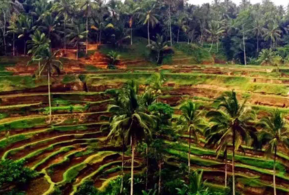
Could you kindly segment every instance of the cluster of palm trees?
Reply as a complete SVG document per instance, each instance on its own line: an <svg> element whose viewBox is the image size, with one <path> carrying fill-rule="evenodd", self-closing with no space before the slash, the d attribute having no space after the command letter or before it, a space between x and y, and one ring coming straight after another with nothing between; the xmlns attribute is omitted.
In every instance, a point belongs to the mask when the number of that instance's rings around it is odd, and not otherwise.
<svg viewBox="0 0 289 195"><path fill-rule="evenodd" d="M226 49L228 59L239 59L246 64L248 57L256 57L263 48L274 48L288 44L288 25L289 15L282 6L276 6L270 1L266 0L261 4L251 4L246 0L239 6L228 0L224 2L216 1L211 4L204 4L200 6L186 4L181 0L176 1L168 0L163 1L151 0L140 1L128 0L124 1L112 0L105 2L101 0L57 0L53 1L41 0L27 0L23 2L18 0L5 0L0 6L0 14L1 44L5 54L11 52L15 56L17 51L26 54L27 42L37 30L45 33L50 40L53 47L66 49L68 47L80 48L81 43L85 41L86 53L90 42L102 43L121 44L127 40L132 45L134 35L146 37L150 46L152 39L155 40L157 34L162 34L169 42L171 47L176 42L196 43L202 46L206 43L210 43L210 52L215 44L218 53L220 40Z"/></svg>
<svg viewBox="0 0 289 195"><path fill-rule="evenodd" d="M169 139L171 132L173 131L179 134L188 133L188 173L190 173L191 166L190 161L191 157L190 153L192 139L198 146L199 142L199 137L203 137L206 141L205 146L209 148L215 148L217 156L221 155L224 157L225 169L225 187L227 187L228 173L227 174L228 161L227 157L229 152L231 153L232 181L232 191L234 195L236 194L235 182L235 153L241 149L245 151L244 146L248 145L257 150L264 148L268 154L272 155L274 160L273 173L274 195L276 195L276 162L278 150L289 147L289 132L287 129L285 120L279 110L276 110L264 117L258 122L254 111L246 105L248 97L245 98L243 104L239 102L235 91L227 92L215 100L214 107L209 111L201 110L197 103L189 100L182 104L180 108L181 114L177 121L172 119L173 110L169 105L159 102L157 96L161 88L155 88L154 84L160 82L161 77L157 77L156 81L152 83L142 94L138 93L138 85L133 81L129 82L123 89L115 91L114 96L114 104L110 106L110 111L113 115L110 121L110 133L108 137L116 137L120 139L124 149L128 145L130 145L132 154L131 164L131 194L133 194L133 182L134 170L135 146L141 142L146 142L149 149L153 148L155 143L154 140L165 139ZM164 147L164 141L158 141L158 152L162 160L165 155ZM161 190L161 181L159 181L159 194ZM160 166L163 162L159 157ZM161 171L161 165L158 169ZM159 177L162 177L160 172Z"/></svg>

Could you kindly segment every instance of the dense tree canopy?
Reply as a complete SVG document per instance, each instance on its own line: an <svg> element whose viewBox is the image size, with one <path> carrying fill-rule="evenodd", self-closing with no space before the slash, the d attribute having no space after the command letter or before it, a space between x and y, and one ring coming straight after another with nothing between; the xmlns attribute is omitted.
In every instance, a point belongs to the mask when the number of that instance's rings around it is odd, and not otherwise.
<svg viewBox="0 0 289 195"><path fill-rule="evenodd" d="M239 6L229 0L222 2L217 0L210 4L196 5L185 3L181 0L177 1L171 1L147 0L143 1L127 0L123 2L118 0L111 0L107 2L100 0L56 0L52 1L44 0L5 0L0 6L0 40L1 54L26 54L27 48L27 41L31 40L31 35L38 31L45 33L50 40L52 48L77 48L82 40L87 48L90 43L113 43L117 45L124 44L133 44L133 36L139 36L147 39L149 44L157 39L157 35L161 34L172 46L177 42L194 43L207 48L213 53L220 52L220 46L226 48L223 52L227 59L246 64L252 62L251 58L257 58L262 49L275 49L288 44L289 32L289 14L284 7L275 5L269 0L265 0L260 4L253 4L245 0Z"/></svg>

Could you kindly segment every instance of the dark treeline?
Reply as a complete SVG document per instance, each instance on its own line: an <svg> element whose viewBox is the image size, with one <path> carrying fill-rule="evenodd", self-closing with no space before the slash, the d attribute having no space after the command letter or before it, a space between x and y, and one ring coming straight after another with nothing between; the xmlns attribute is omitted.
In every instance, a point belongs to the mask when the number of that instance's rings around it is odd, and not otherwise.
<svg viewBox="0 0 289 195"><path fill-rule="evenodd" d="M207 47L211 51L213 47L219 52L219 48L223 45L223 52L227 59L246 64L253 58L257 58L262 49L269 49L273 51L279 47L286 46L289 41L288 27L289 23L289 14L284 7L274 5L270 0L265 0L260 4L251 4L248 0L243 0L239 6L229 0L221 1L216 0L211 4L195 5L189 4L181 0L127 0L123 2L116 0L105 2L101 0L56 0L52 1L44 0L2 0L0 7L0 26L1 32L0 39L1 55L9 55L26 54L27 48L27 41L31 39L31 35L38 30L46 34L51 40L51 44L53 48L77 47L78 43L82 42L113 44L117 45L124 44L133 44L135 36L147 38L150 44L150 39L155 40L157 34L162 34L172 45L177 42L185 42L197 44L203 47ZM286 60L288 56L280 56Z"/></svg>

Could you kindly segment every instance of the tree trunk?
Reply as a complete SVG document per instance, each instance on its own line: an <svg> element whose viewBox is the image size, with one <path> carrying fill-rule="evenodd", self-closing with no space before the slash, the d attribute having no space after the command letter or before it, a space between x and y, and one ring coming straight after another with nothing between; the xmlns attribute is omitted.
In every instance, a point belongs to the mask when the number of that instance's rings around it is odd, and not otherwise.
<svg viewBox="0 0 289 195"><path fill-rule="evenodd" d="M217 44L216 42L217 46L217 53L219 50L219 37L217 35Z"/></svg>
<svg viewBox="0 0 289 195"><path fill-rule="evenodd" d="M148 45L150 45L150 34L149 23L149 19L147 23L147 27L148 39Z"/></svg>
<svg viewBox="0 0 289 195"><path fill-rule="evenodd" d="M86 31L87 31L87 34L86 34L86 54L88 54L88 15L87 15L87 18L86 18ZM87 13L88 14L88 13Z"/></svg>
<svg viewBox="0 0 289 195"><path fill-rule="evenodd" d="M13 32L13 56L16 56L15 47L15 32Z"/></svg>
<svg viewBox="0 0 289 195"><path fill-rule="evenodd" d="M158 52L157 59L157 64L160 64L160 52Z"/></svg>
<svg viewBox="0 0 289 195"><path fill-rule="evenodd" d="M26 56L26 41L24 39L24 56Z"/></svg>
<svg viewBox="0 0 289 195"><path fill-rule="evenodd" d="M131 33L131 45L133 45L133 29L132 28L130 29Z"/></svg>
<svg viewBox="0 0 289 195"><path fill-rule="evenodd" d="M177 43L179 43L179 38L180 32L180 28L178 28Z"/></svg>
<svg viewBox="0 0 289 195"><path fill-rule="evenodd" d="M120 194L124 193L123 192L124 180L124 138L122 135L122 143L123 141L122 146L122 176L121 181Z"/></svg>
<svg viewBox="0 0 289 195"><path fill-rule="evenodd" d="M173 45L172 35L172 31L171 18L171 6L169 3L169 21L170 35L170 42L171 48Z"/></svg>
<svg viewBox="0 0 289 195"><path fill-rule="evenodd" d="M190 175L190 170L191 164L190 159L190 155L191 151L190 153L191 147L191 129L189 129L189 139L188 143L189 141L188 145L189 143L188 157L188 172Z"/></svg>
<svg viewBox="0 0 289 195"><path fill-rule="evenodd" d="M213 47L213 43L212 41L211 46L209 51L210 53Z"/></svg>
<svg viewBox="0 0 289 195"><path fill-rule="evenodd" d="M233 130L233 149L232 164L232 183L233 181L232 186L233 195L237 194L235 192L235 169L234 171L235 163L235 130Z"/></svg>
<svg viewBox="0 0 289 195"><path fill-rule="evenodd" d="M276 184L276 162L277 150L277 146L275 146L274 151L274 158L273 173L273 181L274 191L274 195L277 195Z"/></svg>
<svg viewBox="0 0 289 195"><path fill-rule="evenodd" d="M158 194L160 195L161 194L161 190L162 178L161 174L162 172L162 162L160 159L159 163L158 168L159 166L159 174L158 189Z"/></svg>
<svg viewBox="0 0 289 195"><path fill-rule="evenodd" d="M259 28L257 31L257 56L259 52Z"/></svg>
<svg viewBox="0 0 289 195"><path fill-rule="evenodd" d="M48 79L48 93L49 107L49 125L51 123L52 117L51 101L51 97L50 84L50 71L48 68L48 75L47 73Z"/></svg>
<svg viewBox="0 0 289 195"><path fill-rule="evenodd" d="M40 70L40 66L41 62L39 60L38 65L38 70Z"/></svg>
<svg viewBox="0 0 289 195"><path fill-rule="evenodd" d="M66 54L67 47L66 42L66 34L64 36L64 54ZM66 23L66 19L64 19L64 33L66 33Z"/></svg>
<svg viewBox="0 0 289 195"><path fill-rule="evenodd" d="M227 149L225 152L225 160L224 158L225 164L225 187L227 187L227 179L228 175L227 168Z"/></svg>
<svg viewBox="0 0 289 195"><path fill-rule="evenodd" d="M133 191L134 183L134 160L135 144L133 138L133 136L131 136L131 148L132 152L131 163L131 188L130 195L134 195Z"/></svg>
<svg viewBox="0 0 289 195"><path fill-rule="evenodd" d="M76 57L78 61L79 58L79 43L77 41L77 46Z"/></svg>
<svg viewBox="0 0 289 195"><path fill-rule="evenodd" d="M148 145L147 143L146 154L146 167L147 165L146 173L146 179L145 190L149 189L148 188L148 177L149 165L149 161L148 163L149 159L148 156L148 152L149 148L148 150Z"/></svg>
<svg viewBox="0 0 289 195"><path fill-rule="evenodd" d="M244 31L244 24L243 27L243 44L244 58L244 64L247 65L246 52L245 38Z"/></svg>
<svg viewBox="0 0 289 195"><path fill-rule="evenodd" d="M7 54L7 50L6 37L6 15L4 10L3 15L3 23L4 21L3 28L3 37L4 51L5 56Z"/></svg>
<svg viewBox="0 0 289 195"><path fill-rule="evenodd" d="M99 43L100 45L101 43L102 35L102 31L100 30Z"/></svg>

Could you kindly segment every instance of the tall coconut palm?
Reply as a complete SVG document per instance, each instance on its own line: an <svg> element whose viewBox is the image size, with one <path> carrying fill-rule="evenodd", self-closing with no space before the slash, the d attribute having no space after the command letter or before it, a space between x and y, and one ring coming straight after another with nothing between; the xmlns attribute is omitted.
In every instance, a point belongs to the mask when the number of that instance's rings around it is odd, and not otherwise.
<svg viewBox="0 0 289 195"><path fill-rule="evenodd" d="M155 11L156 5L155 3L154 5L150 6L146 6L146 11L143 13L141 15L143 19L142 20L144 25L147 25L147 31L148 41L148 45L150 45L150 26L153 27L160 22L159 21L157 18L157 15Z"/></svg>
<svg viewBox="0 0 289 195"><path fill-rule="evenodd" d="M151 130L150 125L154 122L151 116L142 111L140 106L138 97L137 95L138 91L138 87L134 81L130 81L123 90L124 95L121 101L124 109L122 114L113 119L113 126L112 133L116 132L123 131L123 136L126 143L130 143L131 147L132 154L131 159L131 190L130 194L133 195L134 175L134 160L135 150L137 143L141 141L146 137L151 135Z"/></svg>
<svg viewBox="0 0 289 195"><path fill-rule="evenodd" d="M276 43L280 40L282 35L282 31L281 31L277 22L275 21L273 22L268 23L268 24L267 28L264 29L265 33L264 34L264 38L266 41L270 41L270 47L273 48L275 47Z"/></svg>
<svg viewBox="0 0 289 195"><path fill-rule="evenodd" d="M82 24L78 24L76 25L72 25L72 28L69 29L69 33L66 35L69 40L70 38L70 43L77 47L76 56L77 61L79 58L79 50L80 42L85 38L88 33L88 31L86 31L84 25Z"/></svg>
<svg viewBox="0 0 289 195"><path fill-rule="evenodd" d="M35 29L35 25L34 27L33 22L31 18L26 15L22 15L24 14L18 16L17 26L19 34L18 39L22 38L24 43L23 50L24 55L26 55L27 44L27 40L31 34Z"/></svg>
<svg viewBox="0 0 289 195"><path fill-rule="evenodd" d="M39 76L46 72L47 76L48 93L49 113L49 123L51 123L52 119L51 99L51 92L50 88L51 82L51 77L54 72L58 73L56 74L61 74L62 62L56 59L56 54L57 56L58 51L52 53L49 46L49 45L48 41L46 44L39 46L40 47L34 50L38 52L35 52L33 58L32 56L32 61L41 62L41 63L38 70L37 69L36 75ZM43 37L44 35L42 34L41 36Z"/></svg>
<svg viewBox="0 0 289 195"><path fill-rule="evenodd" d="M232 159L232 173L233 181L232 187L233 195L237 194L236 193L235 186L235 152L240 148L242 143L249 140L247 138L252 137L256 141L256 137L251 126L247 124L256 117L250 108L246 107L247 97L241 105L237 99L237 95L235 91L225 92L223 95L216 99L217 110L213 110L208 112L206 116L210 119L211 127L213 133L216 132L217 130L218 134L216 135L219 139L217 142L218 146L217 150L221 150L226 151L228 142L233 145L232 154L233 152ZM214 134L211 136L215 136Z"/></svg>
<svg viewBox="0 0 289 195"><path fill-rule="evenodd" d="M67 45L66 34L65 36L68 21L69 17L69 16L73 15L72 11L71 0L60 0L60 1L55 3L52 9L58 13L58 17L62 17L63 18L62 23L63 21L63 25L64 39L63 44L64 54L66 54Z"/></svg>
<svg viewBox="0 0 289 195"><path fill-rule="evenodd" d="M137 16L138 15L140 10L141 10L140 6L132 0L129 0L128 2L127 0L122 8L122 12L128 17L128 21L130 30L130 36L131 40L130 41L131 45L133 45L133 24L135 16Z"/></svg>
<svg viewBox="0 0 289 195"><path fill-rule="evenodd" d="M85 0L82 2L80 2L80 9L83 11L86 18L86 32L87 30L86 37L86 55L88 52L88 48L89 44L88 40L89 24L89 20L91 16L93 9L95 9L96 5L98 5L93 2L94 1L89 0Z"/></svg>
<svg viewBox="0 0 289 195"><path fill-rule="evenodd" d="M27 41L28 47L29 49L28 54L32 54L33 56L37 58L37 56L41 56L41 53L44 47L44 49L48 46L49 48L50 44L50 39L47 38L44 33L42 33L38 30L36 30L34 34L29 37L32 39ZM40 67L42 58L40 57L41 60L38 61L38 68L40 71Z"/></svg>
<svg viewBox="0 0 289 195"><path fill-rule="evenodd" d="M17 23L17 15L15 14L13 14L10 19L8 30L8 33L12 33L13 38L12 42L13 40L12 47L12 53L14 57L16 54L16 50L15 45L16 37L15 37L18 32Z"/></svg>
<svg viewBox="0 0 289 195"><path fill-rule="evenodd" d="M221 138L224 136L225 132L228 128L228 123L225 122L225 123L220 122L220 123L213 124L212 126L205 131L205 135L207 143L206 144L207 147L216 147L217 157L218 158L220 154L224 154L223 155L225 166L225 187L227 187L228 177L228 173L227 168L228 170L227 156L229 147L231 143L230 144L230 140L220 142Z"/></svg>
<svg viewBox="0 0 289 195"><path fill-rule="evenodd" d="M289 146L289 132L286 126L286 121L279 110L276 110L272 112L271 111L270 115L262 118L260 123L262 130L258 135L260 146L265 146L266 150L266 153L272 156L273 156L274 163L273 168L273 177L274 195L277 195L276 184L276 160L277 156L278 148L283 147L281 146L288 148Z"/></svg>
<svg viewBox="0 0 289 195"><path fill-rule="evenodd" d="M42 23L39 27L39 29L43 32L47 33L48 38L52 41L53 40L61 40L60 35L64 33L61 31L59 18L58 16L54 17L50 12L47 12L47 13L43 15L42 20L41 18Z"/></svg>
<svg viewBox="0 0 289 195"><path fill-rule="evenodd" d="M211 45L210 52L211 52L214 42L215 40L217 44L217 51L218 53L218 48L219 38L225 31L224 27L222 25L222 20L221 22L213 20L208 24L208 29L205 30L210 34L211 38Z"/></svg>
<svg viewBox="0 0 289 195"><path fill-rule="evenodd" d="M198 143L198 134L201 134L204 127L204 124L201 118L201 112L198 108L198 105L195 103L191 101L186 101L181 107L182 114L179 119L178 124L178 129L182 131L186 131L189 133L188 146L189 144L188 155L188 173L190 173L191 161L190 163L191 147L191 141L192 135L194 138L196 143Z"/></svg>

